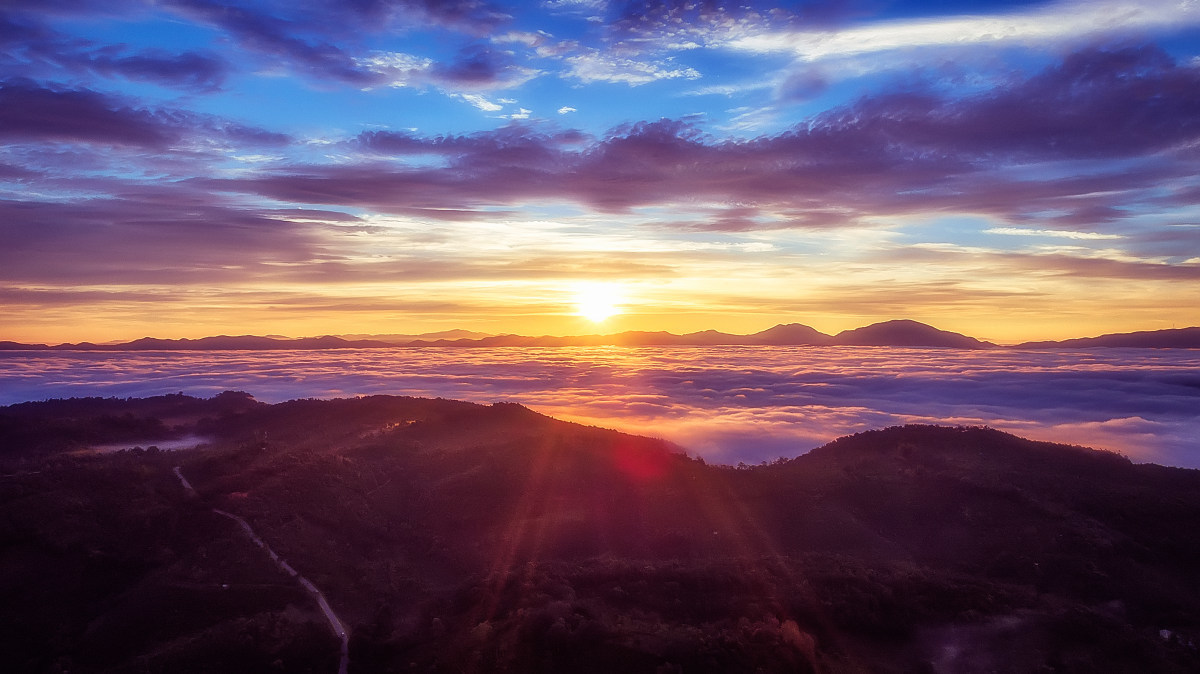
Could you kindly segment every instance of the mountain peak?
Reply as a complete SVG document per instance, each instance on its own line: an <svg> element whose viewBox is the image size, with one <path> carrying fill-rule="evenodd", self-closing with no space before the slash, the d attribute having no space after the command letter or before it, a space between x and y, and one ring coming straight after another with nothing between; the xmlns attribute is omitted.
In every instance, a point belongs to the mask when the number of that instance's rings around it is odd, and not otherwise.
<svg viewBox="0 0 1200 674"><path fill-rule="evenodd" d="M843 331L833 337L832 343L840 345L869 346L936 347L961 348L971 349L994 348L994 344L988 343L957 333L941 330L917 321L906 319L899 319L882 322L855 329Z"/></svg>
<svg viewBox="0 0 1200 674"><path fill-rule="evenodd" d="M832 337L809 326L797 323L779 324L766 330L747 336L750 343L766 345L822 345L830 343Z"/></svg>

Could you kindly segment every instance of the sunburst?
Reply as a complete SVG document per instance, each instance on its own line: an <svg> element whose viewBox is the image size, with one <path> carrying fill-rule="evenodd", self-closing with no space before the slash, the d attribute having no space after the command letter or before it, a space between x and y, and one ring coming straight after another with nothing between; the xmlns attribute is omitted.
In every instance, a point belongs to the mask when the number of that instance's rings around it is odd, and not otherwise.
<svg viewBox="0 0 1200 674"><path fill-rule="evenodd" d="M596 323L600 323L613 316L620 314L623 300L619 287L609 283L587 283L576 286L574 301L576 308L576 314Z"/></svg>

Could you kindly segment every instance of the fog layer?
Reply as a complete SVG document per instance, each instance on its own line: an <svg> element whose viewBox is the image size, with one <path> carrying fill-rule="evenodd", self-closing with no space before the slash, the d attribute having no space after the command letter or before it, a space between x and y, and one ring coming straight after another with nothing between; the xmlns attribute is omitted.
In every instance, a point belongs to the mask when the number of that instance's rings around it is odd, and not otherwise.
<svg viewBox="0 0 1200 674"><path fill-rule="evenodd" d="M795 456L843 434L909 422L987 425L1028 437L1122 451L1134 460L1200 468L1200 352L1185 350L1099 349L1092 351L974 351L864 347L613 348L344 350L305 352L0 352L0 404L69 396L142 396L178 392L204 397L225 390L245 390L266 403L304 397L342 397L377 393L451 398L479 402L514 401L555 417L667 438L711 462L734 464Z"/></svg>

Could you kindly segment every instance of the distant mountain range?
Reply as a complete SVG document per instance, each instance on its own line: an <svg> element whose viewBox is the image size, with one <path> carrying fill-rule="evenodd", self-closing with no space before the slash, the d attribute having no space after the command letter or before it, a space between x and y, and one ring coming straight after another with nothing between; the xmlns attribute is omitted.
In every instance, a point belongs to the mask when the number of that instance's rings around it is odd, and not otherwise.
<svg viewBox="0 0 1200 674"><path fill-rule="evenodd" d="M1050 341L1029 342L1019 345L1019 348L1050 348L1061 347L1065 348L1086 347L1161 348L1200 348L1200 327L1183 328L1152 331L1143 331L1128 333L1108 334L1097 337L1070 339L1056 342Z"/></svg>
<svg viewBox="0 0 1200 674"><path fill-rule="evenodd" d="M183 350L310 350L356 348L441 347L678 346L875 346L971 349L1013 348L1022 349L1114 347L1133 348L1200 348L1200 327L1133 332L1064 340L1027 342L1008 348L911 320L892 320L829 335L802 324L782 324L757 333L741 335L709 330L679 335L663 331L629 331L606 335L550 336L495 335L459 330L419 335L351 335L298 338L250 336L218 336L195 339L160 339L147 337L129 342L98 344L87 342L50 345L0 341L0 350L75 350L98 351Z"/></svg>

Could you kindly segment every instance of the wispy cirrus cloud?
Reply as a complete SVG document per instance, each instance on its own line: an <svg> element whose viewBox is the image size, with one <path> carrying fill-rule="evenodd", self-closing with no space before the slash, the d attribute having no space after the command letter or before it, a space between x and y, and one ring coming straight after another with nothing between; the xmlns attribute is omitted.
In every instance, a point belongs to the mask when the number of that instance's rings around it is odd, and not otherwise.
<svg viewBox="0 0 1200 674"><path fill-rule="evenodd" d="M1118 234L1095 232L1086 232L1063 230L1036 229L1016 227L995 227L984 230L984 233L1011 236L1020 236L1091 240L1107 240L1124 239L1124 235Z"/></svg>
<svg viewBox="0 0 1200 674"><path fill-rule="evenodd" d="M748 51L787 53L807 61L854 56L871 53L928 48L968 48L982 44L1009 43L1043 46L1056 46L1111 34L1126 35L1143 31L1174 31L1186 26L1200 25L1200 6L1190 0L1156 0L1133 2L1126 0L1094 1L1061 0L1029 9L986 15L964 15L884 21L815 31L801 28L755 32L734 37L727 42L731 48Z"/></svg>

